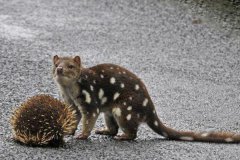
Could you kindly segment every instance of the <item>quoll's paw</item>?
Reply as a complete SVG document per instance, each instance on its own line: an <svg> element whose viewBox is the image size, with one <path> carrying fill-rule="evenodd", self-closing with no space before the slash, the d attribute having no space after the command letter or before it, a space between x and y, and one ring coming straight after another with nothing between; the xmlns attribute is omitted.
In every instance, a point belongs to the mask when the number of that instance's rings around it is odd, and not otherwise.
<svg viewBox="0 0 240 160"><path fill-rule="evenodd" d="M81 134L76 137L77 139L82 140L87 140L89 136L89 135L81 133Z"/></svg>
<svg viewBox="0 0 240 160"><path fill-rule="evenodd" d="M136 135L132 135L122 134L120 135L118 135L114 137L115 140L124 141L134 140L136 137Z"/></svg>
<svg viewBox="0 0 240 160"><path fill-rule="evenodd" d="M109 129L105 128L100 128L102 129L97 129L95 132L95 134L106 135L114 136L118 133L114 132L111 132Z"/></svg>

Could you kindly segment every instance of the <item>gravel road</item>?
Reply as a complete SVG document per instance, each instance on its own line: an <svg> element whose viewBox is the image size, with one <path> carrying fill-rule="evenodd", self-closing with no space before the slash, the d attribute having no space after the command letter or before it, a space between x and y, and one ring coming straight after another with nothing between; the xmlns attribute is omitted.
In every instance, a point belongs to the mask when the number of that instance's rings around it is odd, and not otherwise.
<svg viewBox="0 0 240 160"><path fill-rule="evenodd" d="M66 146L59 148L52 148L28 147L14 143L11 139L12 134L9 119L14 109L28 97L41 93L46 93L59 98L58 92L51 76L51 57L56 54L63 55L80 55L85 66L89 67L101 63L114 63L125 67L137 74L145 83L156 107L158 115L165 124L179 130L192 130L199 131L218 130L240 132L240 108L240 26L240 8L239 1L232 1L218 0L214 2L207 0L202 1L188 0L141 0L119 1L107 0L100 1L96 0L38 0L34 1L30 0L0 0L0 128L0 159L69 159L173 159L180 159L184 160L193 159L240 159L239 144L225 144L181 142L165 140L146 126L141 126L136 141L126 142L118 142L108 137L92 134L88 141L82 141L66 136ZM103 127L103 121L101 117L97 123L96 127Z"/></svg>

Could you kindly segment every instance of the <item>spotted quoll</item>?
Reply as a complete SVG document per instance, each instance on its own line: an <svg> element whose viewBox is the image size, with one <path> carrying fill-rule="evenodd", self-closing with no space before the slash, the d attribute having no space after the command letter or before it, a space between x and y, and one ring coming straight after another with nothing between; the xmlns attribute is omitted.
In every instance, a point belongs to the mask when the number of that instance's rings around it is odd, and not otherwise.
<svg viewBox="0 0 240 160"><path fill-rule="evenodd" d="M103 112L105 120L106 127L102 129L96 130L96 134L110 135L119 140L132 140L136 138L138 128L141 123L145 123L154 131L162 136L172 140L196 141L209 142L240 142L240 135L226 132L201 132L197 133L190 131L177 131L166 126L159 120L153 103L144 84L137 76L126 69L117 65L111 64L101 64L88 68L84 68L81 63L81 60L79 56L71 57L60 57L56 55L53 58L53 76L59 88L65 102L74 107L80 110L81 114L78 112L79 121L82 114L82 133L76 138L83 139L87 139L91 132L100 113ZM117 135L119 127L123 131L123 135Z"/></svg>

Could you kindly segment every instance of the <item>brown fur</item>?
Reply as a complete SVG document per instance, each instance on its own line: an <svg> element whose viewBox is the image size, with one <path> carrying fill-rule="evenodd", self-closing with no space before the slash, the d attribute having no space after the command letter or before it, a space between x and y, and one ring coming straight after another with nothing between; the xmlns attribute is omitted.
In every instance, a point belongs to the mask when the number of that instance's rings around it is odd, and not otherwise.
<svg viewBox="0 0 240 160"><path fill-rule="evenodd" d="M80 139L87 139L93 128L100 112L104 112L106 127L102 129L96 130L96 134L113 135L117 135L119 127L123 132L123 134L119 136L115 136L116 139L125 140L131 140L136 138L138 127L141 123L147 123L149 127L159 134L169 139L179 140L196 141L219 142L240 142L240 136L233 133L223 133L213 132L209 133L205 132L201 133L178 131L169 128L162 124L157 115L152 101L147 91L145 86L137 76L124 68L113 64L102 64L89 68L83 68L79 57L77 56L73 58L67 57L62 57L54 56L53 60L54 64L53 74L54 78L58 85L65 101L69 104L80 110L82 115L82 126L83 124L82 133L77 137ZM60 67L64 70L61 73L57 71ZM69 65L74 65L74 67L69 67Z"/></svg>

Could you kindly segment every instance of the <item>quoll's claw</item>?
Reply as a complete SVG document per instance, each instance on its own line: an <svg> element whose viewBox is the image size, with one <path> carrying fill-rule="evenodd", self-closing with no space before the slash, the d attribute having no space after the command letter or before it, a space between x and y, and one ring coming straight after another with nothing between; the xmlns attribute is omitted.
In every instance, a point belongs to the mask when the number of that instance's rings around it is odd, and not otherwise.
<svg viewBox="0 0 240 160"><path fill-rule="evenodd" d="M112 130L112 133L109 129L105 128L102 128L95 130L95 134L106 135L114 136L118 133L117 132L113 132Z"/></svg>
<svg viewBox="0 0 240 160"><path fill-rule="evenodd" d="M104 132L108 129L104 128L99 128L101 129L96 129L95 132L95 134L104 134Z"/></svg>
<svg viewBox="0 0 240 160"><path fill-rule="evenodd" d="M80 135L75 138L82 140L87 140L88 138L90 136L82 133Z"/></svg>
<svg viewBox="0 0 240 160"><path fill-rule="evenodd" d="M123 135L118 135L113 138L116 140L125 141L129 140L133 140L137 137L135 135L131 135L121 134Z"/></svg>

